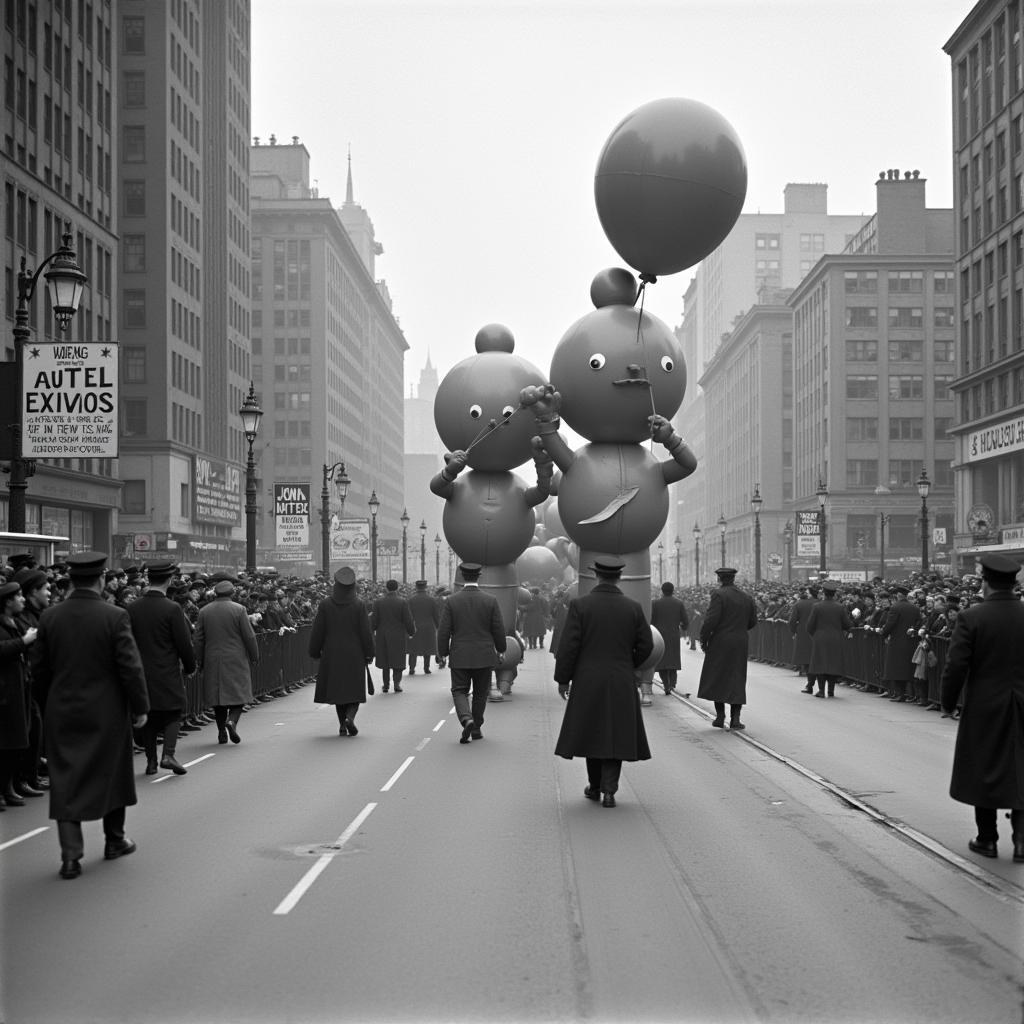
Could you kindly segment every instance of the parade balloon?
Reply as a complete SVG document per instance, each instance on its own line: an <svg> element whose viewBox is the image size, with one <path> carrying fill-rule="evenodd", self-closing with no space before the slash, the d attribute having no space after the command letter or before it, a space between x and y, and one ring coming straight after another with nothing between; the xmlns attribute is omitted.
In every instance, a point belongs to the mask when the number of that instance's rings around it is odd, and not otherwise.
<svg viewBox="0 0 1024 1024"><path fill-rule="evenodd" d="M610 305L622 305L633 306L636 300L638 289L638 282L633 274L622 268L608 268L598 273L591 283L590 294L595 309Z"/></svg>
<svg viewBox="0 0 1024 1024"><path fill-rule="evenodd" d="M475 338L475 349L478 353L491 352L502 352L511 353L514 349L514 337L510 329L503 324L493 323L480 328Z"/></svg>
<svg viewBox="0 0 1024 1024"><path fill-rule="evenodd" d="M665 641L659 630L656 627L650 626L654 647L649 657L638 667L635 671L639 674L653 670L661 660L664 654L665 648Z"/></svg>
<svg viewBox="0 0 1024 1024"><path fill-rule="evenodd" d="M522 648L515 636L506 636L506 647L505 651L499 654L498 669L500 671L513 668L522 661Z"/></svg>
<svg viewBox="0 0 1024 1024"><path fill-rule="evenodd" d="M566 536L566 532L558 513L558 509L557 500L549 500L543 508L542 516L544 524L547 529L549 537L553 538Z"/></svg>
<svg viewBox="0 0 1024 1024"><path fill-rule="evenodd" d="M743 207L747 186L747 163L737 133L721 114L703 103L686 98L666 98L647 103L626 116L611 133L600 154L595 175L595 200L602 229L622 260L648 278L676 273L691 267L717 248L733 227Z"/></svg>
<svg viewBox="0 0 1024 1024"><path fill-rule="evenodd" d="M534 546L526 549L516 561L520 584L537 586L556 581L561 577L563 567L553 552L542 546Z"/></svg>
<svg viewBox="0 0 1024 1024"><path fill-rule="evenodd" d="M534 517L524 503L522 482L511 472L473 472L461 476L442 512L445 537L462 560L478 562L485 566L495 566L513 562L530 543L534 528Z"/></svg>
<svg viewBox="0 0 1024 1024"><path fill-rule="evenodd" d="M521 608L529 605L532 600L532 594L528 588L520 586L517 591L517 603Z"/></svg>

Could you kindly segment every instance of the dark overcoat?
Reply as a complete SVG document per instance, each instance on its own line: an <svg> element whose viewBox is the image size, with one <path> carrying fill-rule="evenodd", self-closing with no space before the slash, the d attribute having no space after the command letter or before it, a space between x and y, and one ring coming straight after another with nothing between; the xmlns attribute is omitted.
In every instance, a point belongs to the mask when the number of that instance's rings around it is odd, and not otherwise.
<svg viewBox="0 0 1024 1024"><path fill-rule="evenodd" d="M436 651L437 628L440 621L440 601L423 590L416 590L407 601L414 622L415 632L407 644L409 656L434 656Z"/></svg>
<svg viewBox="0 0 1024 1024"><path fill-rule="evenodd" d="M30 700L26 655L27 649L20 630L12 617L0 615L0 750L17 750L29 747Z"/></svg>
<svg viewBox="0 0 1024 1024"><path fill-rule="evenodd" d="M919 642L916 632L922 622L921 612L916 606L904 598L894 602L887 615L882 630L881 636L888 641L885 645L885 658L882 676L884 680L904 681L913 679L915 666L912 659ZM908 630L915 630L914 636L908 636Z"/></svg>
<svg viewBox="0 0 1024 1024"><path fill-rule="evenodd" d="M570 600L556 658L554 681L571 686L554 754L565 758L584 757L630 761L645 760L651 756L642 716L635 671L653 652L653 638L641 605L611 583L601 581L585 595Z"/></svg>
<svg viewBox="0 0 1024 1024"><path fill-rule="evenodd" d="M551 611L552 628L549 643L549 650L553 655L557 656L558 645L566 617L568 605L570 598L567 591L553 599Z"/></svg>
<svg viewBox="0 0 1024 1024"><path fill-rule="evenodd" d="M143 664L151 710L176 710L186 708L186 696L182 671L189 674L195 670L196 661L192 643L192 631L180 606L158 590L148 590L142 597L131 604L128 609L133 632Z"/></svg>
<svg viewBox="0 0 1024 1024"><path fill-rule="evenodd" d="M794 604L789 616L788 623L793 642L793 663L798 666L808 665L811 657L811 639L807 629L807 623L812 610L821 602L811 598L802 598Z"/></svg>
<svg viewBox="0 0 1024 1024"><path fill-rule="evenodd" d="M689 627L689 618L683 601L673 595L660 597L652 602L650 624L659 631L664 641L664 653L655 670L677 670L681 668L681 636Z"/></svg>
<svg viewBox="0 0 1024 1024"><path fill-rule="evenodd" d="M316 703L341 705L366 702L366 663L374 657L374 642L366 605L355 593L354 588L335 586L331 597L321 601L314 619L309 639L309 656L319 661L314 697Z"/></svg>
<svg viewBox="0 0 1024 1024"><path fill-rule="evenodd" d="M757 625L757 610L753 598L731 584L724 584L712 592L708 608L701 627L699 640L705 652L697 696L702 699L731 704L745 704L748 650L748 631Z"/></svg>
<svg viewBox="0 0 1024 1024"><path fill-rule="evenodd" d="M845 676L845 654L847 642L845 634L854 628L854 622L846 606L827 598L814 603L807 620L806 627L811 640L811 648L808 675L818 675Z"/></svg>
<svg viewBox="0 0 1024 1024"><path fill-rule="evenodd" d="M375 664L377 668L402 671L406 668L408 649L408 639L415 634L416 628L408 601L396 591L389 591L373 603L370 619L374 633L375 653Z"/></svg>
<svg viewBox="0 0 1024 1024"><path fill-rule="evenodd" d="M992 591L983 602L963 610L957 617L940 683L941 705L951 712L963 692L962 707L954 753L950 793L955 800L978 807L1024 810L1024 662L1018 645L1024 633L1024 606L1011 591Z"/></svg>
<svg viewBox="0 0 1024 1024"><path fill-rule="evenodd" d="M45 697L44 738L50 782L49 818L59 820L96 820L117 809L137 803L133 757L132 718L148 713L149 705L143 668L127 611L103 600L99 593L88 589L74 589L65 600L48 608L41 615L36 642L29 648L34 684Z"/></svg>
<svg viewBox="0 0 1024 1024"><path fill-rule="evenodd" d="M239 706L253 701L251 666L259 662L259 649L255 634L244 606L233 601L229 595L219 596L201 608L197 619L194 643L197 667L203 672L204 696L207 704L215 706Z"/></svg>
<svg viewBox="0 0 1024 1024"><path fill-rule="evenodd" d="M548 602L541 594L531 594L531 599L525 606L523 610L522 633L527 639L534 638L542 638L547 631L549 611Z"/></svg>
<svg viewBox="0 0 1024 1024"><path fill-rule="evenodd" d="M507 648L507 637L499 603L492 594L481 591L477 585L467 585L447 598L442 611L437 640L437 656L448 659L450 668L471 669L498 667L499 657Z"/></svg>

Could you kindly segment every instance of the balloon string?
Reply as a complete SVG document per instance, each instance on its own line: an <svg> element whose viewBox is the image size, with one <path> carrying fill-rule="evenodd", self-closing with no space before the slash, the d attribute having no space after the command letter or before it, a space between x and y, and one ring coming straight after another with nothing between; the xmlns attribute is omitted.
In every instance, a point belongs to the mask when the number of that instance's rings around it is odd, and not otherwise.
<svg viewBox="0 0 1024 1024"><path fill-rule="evenodd" d="M649 279L641 274L641 282L637 294L640 304L637 326L637 330L636 345L644 347L644 340L642 330L642 321L646 291L646 286L649 280L653 281L654 277ZM647 376L649 384L648 391L650 400L652 416L656 414L656 409L653 394L653 383L648 372ZM650 442L652 452L653 450L653 437ZM645 373L648 369L645 362ZM646 361L646 350L644 354Z"/></svg>
<svg viewBox="0 0 1024 1024"><path fill-rule="evenodd" d="M482 440L510 422L514 417L526 407L521 404L511 414L492 426L489 424L485 425L465 450L467 454Z"/></svg>

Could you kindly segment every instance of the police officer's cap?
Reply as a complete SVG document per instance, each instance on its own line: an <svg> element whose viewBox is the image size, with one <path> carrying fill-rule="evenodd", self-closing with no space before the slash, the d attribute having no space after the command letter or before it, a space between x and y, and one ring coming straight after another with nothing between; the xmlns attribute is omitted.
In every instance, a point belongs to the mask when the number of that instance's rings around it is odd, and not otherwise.
<svg viewBox="0 0 1024 1024"><path fill-rule="evenodd" d="M715 570L715 574L721 579L733 579L737 574L738 570L735 568L722 567Z"/></svg>
<svg viewBox="0 0 1024 1024"><path fill-rule="evenodd" d="M354 571L351 567L343 566L337 570L333 577L335 583L344 586L354 586L356 582L356 576Z"/></svg>
<svg viewBox="0 0 1024 1024"><path fill-rule="evenodd" d="M828 594L834 594L838 592L839 586L837 582L833 580L824 580L821 585L821 589Z"/></svg>
<svg viewBox="0 0 1024 1024"><path fill-rule="evenodd" d="M616 578L620 576L625 566L624 561L618 559L608 558L604 558L600 560L595 560L593 564L590 568L597 576Z"/></svg>
<svg viewBox="0 0 1024 1024"><path fill-rule="evenodd" d="M172 561L167 560L148 562L148 575L150 580L154 582L160 582L164 580L169 579L178 573L179 569L178 565Z"/></svg>
<svg viewBox="0 0 1024 1024"><path fill-rule="evenodd" d="M981 573L983 579L991 583L1012 584L1021 568L1020 564L1011 558L995 553L985 553L980 557Z"/></svg>
<svg viewBox="0 0 1024 1024"><path fill-rule="evenodd" d="M428 580L419 580L415 581L415 588L422 590L427 588L428 584Z"/></svg>
<svg viewBox="0 0 1024 1024"><path fill-rule="evenodd" d="M474 581L478 579L482 572L483 567L480 563L466 562L459 565L459 570L464 580L470 581Z"/></svg>
<svg viewBox="0 0 1024 1024"><path fill-rule="evenodd" d="M68 573L72 578L91 577L97 577L103 574L108 557L105 553L94 551L86 551L69 556L67 560Z"/></svg>
<svg viewBox="0 0 1024 1024"><path fill-rule="evenodd" d="M20 584L12 581L0 585L0 603L4 602L10 597L20 592L21 588Z"/></svg>
<svg viewBox="0 0 1024 1024"><path fill-rule="evenodd" d="M234 591L234 585L228 580L221 580L214 588L214 594L217 596L225 596L232 595Z"/></svg>

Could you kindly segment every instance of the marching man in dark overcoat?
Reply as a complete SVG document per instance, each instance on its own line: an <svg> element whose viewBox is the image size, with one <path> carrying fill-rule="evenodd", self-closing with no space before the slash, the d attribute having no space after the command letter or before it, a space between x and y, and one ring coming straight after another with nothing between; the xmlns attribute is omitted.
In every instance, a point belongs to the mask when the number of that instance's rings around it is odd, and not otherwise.
<svg viewBox="0 0 1024 1024"><path fill-rule="evenodd" d="M570 600L556 656L554 680L567 703L554 754L566 758L585 757L589 782L583 793L590 800L602 800L604 807L614 807L623 761L648 760L651 755L643 722L635 670L649 658L655 644L640 603L623 594L617 585L625 563L607 557L591 566L599 581L586 595Z"/></svg>
<svg viewBox="0 0 1024 1024"><path fill-rule="evenodd" d="M366 606L356 593L356 575L350 567L344 566L335 573L332 595L319 604L309 638L309 656L319 661L314 698L314 703L334 704L339 723L339 735L355 736L358 732L354 719L360 704L365 703L367 667L374 657L374 641Z"/></svg>
<svg viewBox="0 0 1024 1024"><path fill-rule="evenodd" d="M792 660L799 672L806 673L806 683L802 693L814 693L814 681L808 670L811 652L811 640L807 630L807 623L811 612L818 603L818 587L812 587L801 591L800 599L795 602L789 614L788 624L793 643Z"/></svg>
<svg viewBox="0 0 1024 1024"><path fill-rule="evenodd" d="M662 596L651 603L651 626L658 630L664 641L664 652L656 667L666 695L670 694L676 687L678 671L681 667L681 637L689 627L690 622L684 602L674 595L674 585L670 582L664 582L661 587Z"/></svg>
<svg viewBox="0 0 1024 1024"><path fill-rule="evenodd" d="M919 642L917 632L922 622L921 611L908 599L909 587L904 584L897 584L893 587L896 596L880 632L885 643L885 656L882 677L889 685L891 700L901 702L909 699L906 693L907 684L914 680L914 667L913 656Z"/></svg>
<svg viewBox="0 0 1024 1024"><path fill-rule="evenodd" d="M980 558L984 601L960 611L951 638L940 685L941 706L950 715L963 695L950 787L951 798L974 806L978 837L968 843L970 850L990 858L997 857L997 810L1010 809L1014 862L1024 863L1024 660L1021 656L1020 639L1024 634L1024 606L1012 589L1021 566L1011 558L989 552Z"/></svg>
<svg viewBox="0 0 1024 1024"><path fill-rule="evenodd" d="M441 601L428 593L428 580L416 580L415 590L408 600L409 609L412 615L416 632L408 642L409 674L415 674L417 659L422 656L425 674L431 674L431 657L436 655L437 628L440 621Z"/></svg>
<svg viewBox="0 0 1024 1024"><path fill-rule="evenodd" d="M157 774L157 737L163 734L163 750L159 765L177 775L187 774L187 769L175 759L179 723L186 706L186 696L183 673L191 674L196 668L191 629L180 606L166 596L168 587L179 569L172 561L152 561L148 566L149 585L140 599L133 602L128 609L133 632L142 659L150 705L148 720L142 735L147 758L146 775Z"/></svg>
<svg viewBox="0 0 1024 1024"><path fill-rule="evenodd" d="M831 580L825 580L822 584L824 600L815 602L806 621L806 628L811 640L811 650L807 676L809 685L817 681L816 698L834 697L835 684L845 673L846 634L854 628L854 622L846 606L837 600L838 584Z"/></svg>
<svg viewBox="0 0 1024 1024"><path fill-rule="evenodd" d="M382 670L382 691L387 694L393 676L395 693L402 693L401 680L406 664L409 638L415 635L416 627L408 602L398 591L398 581L391 579L385 583L385 594L373 602L370 616L374 637L376 666Z"/></svg>
<svg viewBox="0 0 1024 1024"><path fill-rule="evenodd" d="M124 835L126 807L137 803L134 774L132 729L145 726L149 706L143 667L126 610L102 600L103 574L107 556L99 552L85 552L68 557L67 566L73 589L66 600L44 610L32 652L33 683L44 696L44 734L50 781L50 819L56 819L62 859L60 877L70 879L80 876L84 847L81 821L102 818L105 837L104 859L112 860L135 852L136 844Z"/></svg>
<svg viewBox="0 0 1024 1024"><path fill-rule="evenodd" d="M741 711L746 702L746 690L748 647L748 632L757 625L757 610L753 598L734 585L737 569L724 567L716 570L721 586L712 592L707 612L702 622L699 639L701 648L705 653L697 697L715 702L716 716L711 725L718 728L724 728L725 705L729 703L731 711L730 728L740 730L746 728L741 721Z"/></svg>

